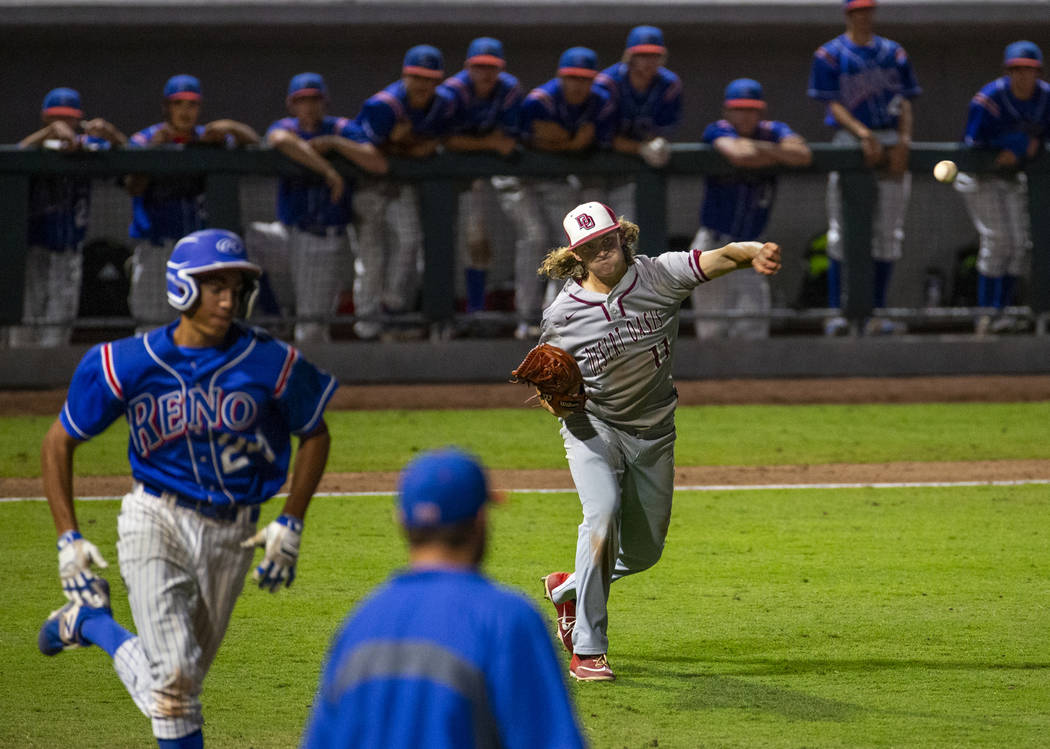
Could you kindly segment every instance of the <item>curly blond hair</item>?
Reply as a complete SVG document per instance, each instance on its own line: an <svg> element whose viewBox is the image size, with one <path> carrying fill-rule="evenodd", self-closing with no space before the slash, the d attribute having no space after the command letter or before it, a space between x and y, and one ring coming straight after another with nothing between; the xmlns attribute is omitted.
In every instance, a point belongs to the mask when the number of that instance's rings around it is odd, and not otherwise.
<svg viewBox="0 0 1050 749"><path fill-rule="evenodd" d="M538 275L545 276L552 279L565 279L572 278L578 282L583 280L587 274L584 264L578 258L573 249L567 246L562 246L550 251L537 271ZM618 221L621 246L623 248L627 265L633 265L639 232L639 226L621 216ZM599 242L602 237L598 237L591 242ZM585 247L587 243L576 249Z"/></svg>

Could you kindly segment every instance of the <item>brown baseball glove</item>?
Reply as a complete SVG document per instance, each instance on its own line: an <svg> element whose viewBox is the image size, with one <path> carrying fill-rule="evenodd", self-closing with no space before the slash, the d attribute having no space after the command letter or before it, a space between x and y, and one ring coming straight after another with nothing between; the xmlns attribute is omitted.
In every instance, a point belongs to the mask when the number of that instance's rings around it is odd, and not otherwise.
<svg viewBox="0 0 1050 749"><path fill-rule="evenodd" d="M531 384L535 387L542 406L556 415L563 416L569 412L582 411L586 400L583 385L582 373L575 359L565 351L549 344L544 343L531 349L517 368L512 371L511 382Z"/></svg>

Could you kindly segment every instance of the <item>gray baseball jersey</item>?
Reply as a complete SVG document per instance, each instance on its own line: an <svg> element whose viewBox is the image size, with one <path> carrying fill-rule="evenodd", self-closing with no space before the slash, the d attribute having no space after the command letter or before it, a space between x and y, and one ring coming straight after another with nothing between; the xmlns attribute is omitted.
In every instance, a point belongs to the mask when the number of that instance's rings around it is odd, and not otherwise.
<svg viewBox="0 0 1050 749"><path fill-rule="evenodd" d="M708 280L699 267L700 251L666 253L655 258L639 256L608 295L589 291L570 279L544 314L541 340L569 351L580 365L588 398L585 412L563 418L561 431L572 476L581 501L583 519L579 528L574 573L551 593L556 604L576 598L576 622L573 631L573 650L580 655L607 653L608 595L612 581L651 567L661 555L670 518L674 477L674 414L677 398L671 375L680 304L696 286Z"/></svg>

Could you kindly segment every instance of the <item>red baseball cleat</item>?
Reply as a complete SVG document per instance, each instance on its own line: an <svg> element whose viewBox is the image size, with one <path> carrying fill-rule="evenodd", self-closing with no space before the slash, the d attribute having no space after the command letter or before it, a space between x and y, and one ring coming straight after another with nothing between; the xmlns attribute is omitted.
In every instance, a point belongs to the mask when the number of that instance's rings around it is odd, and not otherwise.
<svg viewBox="0 0 1050 749"><path fill-rule="evenodd" d="M576 618L576 601L572 599L560 604L553 602L552 591L563 583L570 575L566 572L556 572L548 575L543 578L545 597L552 602L556 611L557 633L563 644L568 652L573 653L572 635Z"/></svg>
<svg viewBox="0 0 1050 749"><path fill-rule="evenodd" d="M569 672L572 677L579 681L609 681L614 680L615 676L607 661L606 654L590 655L580 655L574 654L571 659Z"/></svg>

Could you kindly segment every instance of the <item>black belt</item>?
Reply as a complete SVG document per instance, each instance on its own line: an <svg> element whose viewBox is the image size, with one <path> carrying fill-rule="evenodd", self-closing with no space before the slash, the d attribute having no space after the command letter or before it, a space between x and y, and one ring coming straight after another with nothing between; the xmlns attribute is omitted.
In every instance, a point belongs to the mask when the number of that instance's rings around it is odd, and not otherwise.
<svg viewBox="0 0 1050 749"><path fill-rule="evenodd" d="M232 522L237 520L239 510L245 506L236 504L222 505L217 505L210 502L193 499L143 483L143 491L152 496L163 499L174 497L176 505L193 510L206 517L224 522ZM256 521L259 516L259 505L251 505L251 521Z"/></svg>

